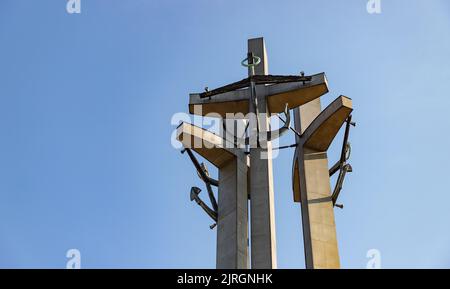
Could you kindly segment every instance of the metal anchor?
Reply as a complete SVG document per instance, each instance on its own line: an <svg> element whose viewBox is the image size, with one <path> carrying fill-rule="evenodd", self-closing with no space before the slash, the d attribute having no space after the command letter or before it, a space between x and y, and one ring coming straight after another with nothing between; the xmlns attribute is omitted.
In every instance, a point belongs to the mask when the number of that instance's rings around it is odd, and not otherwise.
<svg viewBox="0 0 450 289"><path fill-rule="evenodd" d="M349 141L348 143L349 132L351 126L356 126L356 123L352 122L352 116L350 115L346 121L346 125L343 143L340 160L329 170L330 177L339 171L339 175L337 179L335 187L332 194L332 199L334 206L343 209L344 206L341 204L336 204L336 202L342 189L344 181L346 174L353 171L352 166L347 162L351 155L351 146Z"/></svg>
<svg viewBox="0 0 450 289"><path fill-rule="evenodd" d="M197 187L192 187L190 192L190 196L191 202L195 200L198 205L216 222L217 222L218 209L218 205L213 191L212 186L218 186L218 181L210 177L208 169L204 163L200 164L190 149L187 148L181 151L182 153L187 152L197 171L199 177L205 184L207 188L208 194L211 204L213 208L208 207L200 198L199 196L201 189ZM212 225L211 224L210 229L213 229L216 225L216 223Z"/></svg>

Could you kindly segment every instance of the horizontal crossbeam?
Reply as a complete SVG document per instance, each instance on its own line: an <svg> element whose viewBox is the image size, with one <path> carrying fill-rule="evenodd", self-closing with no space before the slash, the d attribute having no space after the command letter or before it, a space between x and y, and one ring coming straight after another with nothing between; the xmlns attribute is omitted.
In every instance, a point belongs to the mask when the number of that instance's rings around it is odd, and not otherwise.
<svg viewBox="0 0 450 289"><path fill-rule="evenodd" d="M308 82L312 80L312 76L299 76L267 75L254 75L237 82L227 85L221 87L210 91L206 91L200 94L200 98L209 98L215 96L215 95L237 90L240 89L245 88L250 86L250 82L252 81L256 84L275 84L279 83L300 82L304 82L302 83Z"/></svg>
<svg viewBox="0 0 450 289"><path fill-rule="evenodd" d="M317 98L328 92L328 85L324 72L310 76L288 76L266 75L256 75L217 89L201 93L190 93L189 110L191 114L216 117L225 117L229 118L228 114L235 114L234 118L244 118L250 112L249 99L251 99L251 93L249 87L249 82L253 79L259 87L261 93L267 96L268 113L280 113L284 111L286 103L289 109L293 109Z"/></svg>

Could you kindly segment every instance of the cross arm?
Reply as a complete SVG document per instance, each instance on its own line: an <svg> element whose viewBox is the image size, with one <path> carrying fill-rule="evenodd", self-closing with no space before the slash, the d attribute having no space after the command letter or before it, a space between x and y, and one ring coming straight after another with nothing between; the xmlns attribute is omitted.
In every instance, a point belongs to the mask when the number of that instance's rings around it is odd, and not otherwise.
<svg viewBox="0 0 450 289"><path fill-rule="evenodd" d="M189 113L204 116L208 114L214 113L218 114L225 119L227 113L238 114L236 113L241 113L245 116L249 111L249 107L248 102L250 98L250 91L247 87L243 89L240 89L217 94L210 98L205 98L199 93L194 93L190 94L189 107ZM196 109L196 105L197 106L201 107L201 109Z"/></svg>
<svg viewBox="0 0 450 289"><path fill-rule="evenodd" d="M331 143L337 134L339 130L352 111L352 103L351 99L344 96L340 96L335 100L316 117L301 136L299 144L295 151L292 170L292 181L294 197L294 202L300 202L300 173L302 173L299 169L299 160L303 161L307 158L322 158L328 149ZM308 153L308 156L305 155L307 149Z"/></svg>
<svg viewBox="0 0 450 289"><path fill-rule="evenodd" d="M190 94L189 109L189 113L204 116L211 113L216 113L223 117L228 113L238 114L239 113L246 115L249 110L249 106L248 102L252 93L248 87L251 79L258 85L265 85L266 93L268 96L268 107L270 113L282 113L287 102L290 109L296 108L325 94L328 92L328 85L325 73L320 73L312 76L289 76L267 75L258 75L244 79L235 83L210 91ZM195 109L196 106L201 106L201 109Z"/></svg>
<svg viewBox="0 0 450 289"><path fill-rule="evenodd" d="M342 126L352 112L352 103L351 99L345 96L341 96L336 99L315 118L302 135L302 140L303 146L319 152L326 151Z"/></svg>
<svg viewBox="0 0 450 289"><path fill-rule="evenodd" d="M293 109L309 102L329 92L328 85L325 73L320 73L315 75L310 76L311 80L309 81L298 81L274 84L266 86L268 98L268 105L270 113L280 113L284 111L285 105L287 103L289 109Z"/></svg>
<svg viewBox="0 0 450 289"><path fill-rule="evenodd" d="M177 129L177 140L183 144L184 148L188 148L196 152L215 166L220 168L229 161L236 157L245 161L246 163L246 156L238 149L233 148L234 144L232 144L215 134L202 128L184 122L179 125Z"/></svg>

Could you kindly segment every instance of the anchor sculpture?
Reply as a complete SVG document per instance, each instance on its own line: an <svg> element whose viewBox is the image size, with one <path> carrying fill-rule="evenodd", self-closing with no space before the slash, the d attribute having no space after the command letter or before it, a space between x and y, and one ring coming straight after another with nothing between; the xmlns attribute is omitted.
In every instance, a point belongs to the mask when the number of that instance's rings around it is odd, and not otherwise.
<svg viewBox="0 0 450 289"><path fill-rule="evenodd" d="M212 113L222 120L221 132L217 134L187 123L181 123L177 129L177 138L183 145L196 170L199 177L205 184L211 205L210 207L200 198L201 188L191 187L190 196L215 223L210 228L217 226L217 250L216 267L222 269L232 269L245 268L264 269L277 267L276 250L272 156L273 149L295 148L292 172L292 185L295 202L301 202L306 268L339 268L339 263L333 207L344 208L336 202L340 193L347 173L353 171L348 161L350 154L350 145L348 141L350 126L356 125L351 121L352 101L348 97L340 96L322 111L319 98L328 92L328 84L324 73L307 76L302 72L298 75L269 75L265 45L262 38L249 39L247 57L240 63L248 69L248 77L240 81L211 90L207 89L203 92L190 94L189 113L206 117ZM344 123L346 123L343 147L339 161L329 170L326 151ZM295 133L296 144L272 148L272 142L290 130ZM194 152L200 155L218 169L218 180L212 178L205 164L196 159ZM276 115L285 123L279 129L270 130L270 115ZM251 257L249 266L248 245L249 201L251 210ZM244 126L244 134L238 135L234 128L229 130L228 123ZM330 185L330 177L340 171L332 193ZM295 128L291 128L291 113L293 109ZM218 187L217 201L212 187ZM284 114L284 120L279 114Z"/></svg>
<svg viewBox="0 0 450 289"><path fill-rule="evenodd" d="M353 169L352 166L347 162L351 155L351 145L348 139L351 126L356 126L356 123L352 122L352 116L350 115L346 121L346 126L344 136L343 144L339 161L329 170L330 177L339 171L339 174L336 183L335 187L332 194L332 199L334 206L338 207L343 209L343 205L336 203L343 186L344 180L348 172L352 173Z"/></svg>
<svg viewBox="0 0 450 289"><path fill-rule="evenodd" d="M207 188L208 194L211 204L213 208L208 207L201 199L199 195L202 190L197 187L192 187L190 192L190 196L191 202L195 200L198 205L216 222L217 222L218 209L218 205L213 191L212 186L218 186L218 181L211 178L207 169L206 165L203 163L200 164L190 149L187 148L182 151L182 153L187 152L189 156L197 171L197 173L200 178L205 184ZM209 227L212 229L217 225L215 223Z"/></svg>

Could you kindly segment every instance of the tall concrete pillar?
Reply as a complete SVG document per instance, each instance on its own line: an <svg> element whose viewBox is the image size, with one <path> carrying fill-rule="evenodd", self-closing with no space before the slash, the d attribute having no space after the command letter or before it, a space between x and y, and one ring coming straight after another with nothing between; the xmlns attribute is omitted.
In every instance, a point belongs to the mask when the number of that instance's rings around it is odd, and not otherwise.
<svg viewBox="0 0 450 289"><path fill-rule="evenodd" d="M251 219L251 264L253 269L269 269L277 267L274 203L273 176L272 167L272 150L271 143L266 141L262 141L261 146L250 150L250 197ZM248 51L261 58L261 63L255 67L255 75L268 75L268 68L267 55L263 38L248 39ZM266 90L264 85L257 85L256 89L257 107L259 114L265 114L263 118L259 118L259 123L262 134L270 130L269 122ZM251 113L256 113L255 107L249 105Z"/></svg>
<svg viewBox="0 0 450 289"><path fill-rule="evenodd" d="M247 164L243 162L243 158L236 157L231 160L219 168L218 212L217 233L217 256L216 261L217 265L217 269L248 269L248 202L247 179Z"/></svg>
<svg viewBox="0 0 450 289"><path fill-rule="evenodd" d="M185 148L189 148L193 150L218 168L219 174L218 199L217 242L216 265L217 269L248 269L248 187L247 183L248 175L248 158L242 150L233 148L227 145L226 140L206 130L187 123L183 123L178 127L177 134L177 139L182 143Z"/></svg>
<svg viewBox="0 0 450 289"><path fill-rule="evenodd" d="M294 200L301 203L301 209L306 269L328 269L340 267L333 202L331 198L331 191L327 153L327 149L340 128L351 112L351 100L341 96L322 112L320 99L316 99L294 110L295 128L302 133L302 137L297 137L298 147L296 151L294 170Z"/></svg>

